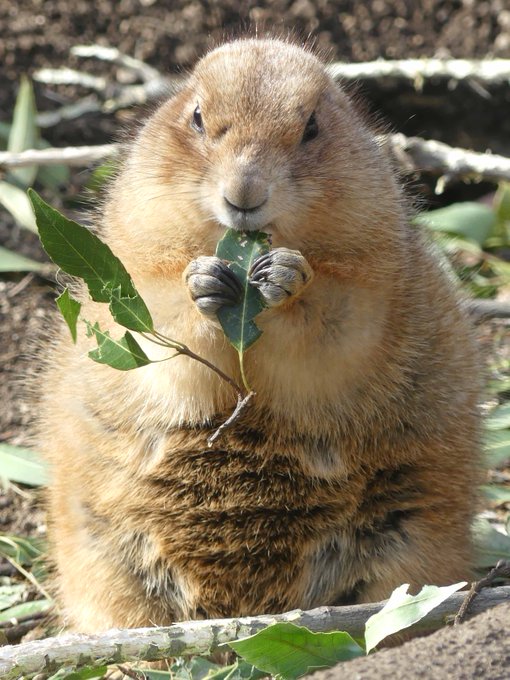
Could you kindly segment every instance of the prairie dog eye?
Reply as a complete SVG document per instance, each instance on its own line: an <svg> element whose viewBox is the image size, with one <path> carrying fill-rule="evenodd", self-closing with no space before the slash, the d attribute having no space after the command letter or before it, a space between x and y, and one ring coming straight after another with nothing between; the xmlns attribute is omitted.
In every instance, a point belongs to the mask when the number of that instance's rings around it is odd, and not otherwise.
<svg viewBox="0 0 510 680"><path fill-rule="evenodd" d="M311 115L306 124L301 142L305 143L317 137L319 131L317 121L316 122L315 110Z"/></svg>
<svg viewBox="0 0 510 680"><path fill-rule="evenodd" d="M197 105L193 113L192 121L191 125L197 132L202 133L204 132L202 117L200 107L201 106Z"/></svg>

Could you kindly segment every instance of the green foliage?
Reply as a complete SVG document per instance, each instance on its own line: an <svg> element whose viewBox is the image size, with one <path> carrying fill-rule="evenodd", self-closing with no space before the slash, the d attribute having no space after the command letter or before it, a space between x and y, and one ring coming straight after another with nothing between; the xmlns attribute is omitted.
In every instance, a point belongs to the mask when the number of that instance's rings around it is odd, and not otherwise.
<svg viewBox="0 0 510 680"><path fill-rule="evenodd" d="M0 477L15 482L25 484L31 486L37 486L46 484L48 480L47 470L45 465L39 456L31 450L3 443L0 443Z"/></svg>
<svg viewBox="0 0 510 680"><path fill-rule="evenodd" d="M8 140L7 150L16 153L35 148L39 137L39 133L36 121L37 113L32 83L26 76L22 76L19 90L15 105L12 123ZM37 165L12 169L7 176L7 180L24 188L31 185L35 179L38 170Z"/></svg>
<svg viewBox="0 0 510 680"><path fill-rule="evenodd" d="M120 340L113 340L108 331L102 331L97 322L93 325L87 322L87 335L94 335L98 344L98 348L89 352L89 357L95 361L123 371L129 370L150 364L151 362L128 330Z"/></svg>
<svg viewBox="0 0 510 680"><path fill-rule="evenodd" d="M7 272L40 271L44 270L44 266L40 263L13 252L0 246L0 272Z"/></svg>
<svg viewBox="0 0 510 680"><path fill-rule="evenodd" d="M409 585L404 584L394 590L389 599L381 611L369 618L366 623L365 630L366 651L368 653L373 649L386 637L399 632L416 623L455 592L465 586L467 582L462 582L444 587L430 586L424 586L415 597L407 593Z"/></svg>
<svg viewBox="0 0 510 680"><path fill-rule="evenodd" d="M77 670L70 668L62 668L54 674L47 678L50 680L91 680L105 676L108 670L107 666L86 666L88 667L83 667Z"/></svg>
<svg viewBox="0 0 510 680"><path fill-rule="evenodd" d="M218 311L218 318L225 334L238 353L241 372L244 385L249 393L250 389L244 371L244 352L260 337L261 332L253 320L265 307L262 297L257 289L250 285L248 274L256 258L270 251L270 244L268 235L259 231L241 232L231 229L227 229L224 236L218 243L215 254L220 258L229 262L229 267L240 281L242 288L242 294L240 302L235 305L222 306Z"/></svg>
<svg viewBox="0 0 510 680"><path fill-rule="evenodd" d="M267 234L258 231L242 232L231 229L227 229L224 236L218 243L216 250L216 256L229 262L229 267L237 277L242 286L243 292L241 301L237 305L221 307L218 313L218 318L227 337L240 354L244 352L260 337L261 333L253 320L265 307L262 297L257 289L249 284L248 274L256 258L269 252L270 246Z"/></svg>
<svg viewBox="0 0 510 680"><path fill-rule="evenodd" d="M457 203L447 207L419 214L414 219L414 223L427 227L433 233L440 248L444 253L453 258L455 272L466 288L476 297L493 297L501 285L510 282L510 264L498 256L498 249L508 247L510 243L510 183L502 182L491 206L476 202ZM467 263L465 257L458 259L459 254L468 254Z"/></svg>
<svg viewBox="0 0 510 680"><path fill-rule="evenodd" d="M70 330L73 341L76 343L77 337L77 323L81 308L81 303L72 298L67 287L65 289L56 299L56 303Z"/></svg>
<svg viewBox="0 0 510 680"><path fill-rule="evenodd" d="M145 305L136 291L130 276L120 261L112 252L110 248L88 229L65 217L42 200L35 191L30 189L28 193L33 207L42 244L51 259L64 271L85 281L92 299L97 302L110 303L114 290L119 292L119 298L131 298L137 300L151 326L150 315Z"/></svg>
<svg viewBox="0 0 510 680"><path fill-rule="evenodd" d="M25 191L14 185L5 181L0 181L0 202L12 215L21 226L31 231L36 232L36 226L33 213L30 202Z"/></svg>
<svg viewBox="0 0 510 680"><path fill-rule="evenodd" d="M473 535L476 548L476 564L478 569L483 570L494 567L500 559L510 560L510 537L497 530L485 519L478 517L473 527Z"/></svg>
<svg viewBox="0 0 510 680"><path fill-rule="evenodd" d="M475 202L461 202L446 207L422 213L415 218L416 223L436 231L458 236L473 242L479 246L483 245L494 229L496 222L496 216L494 211L491 207Z"/></svg>
<svg viewBox="0 0 510 680"><path fill-rule="evenodd" d="M229 644L240 656L260 670L285 680L293 680L315 669L331 666L340 661L349 660L363 655L364 651L350 635L344 632L314 633L305 628L289 623L276 623L249 637Z"/></svg>
<svg viewBox="0 0 510 680"><path fill-rule="evenodd" d="M48 599L43 599L39 600L34 600L15 605L0 612L0 623L6 622L12 619L17 619L22 617L26 617L49 612L53 606L53 602ZM24 594L26 594L26 587L22 586Z"/></svg>

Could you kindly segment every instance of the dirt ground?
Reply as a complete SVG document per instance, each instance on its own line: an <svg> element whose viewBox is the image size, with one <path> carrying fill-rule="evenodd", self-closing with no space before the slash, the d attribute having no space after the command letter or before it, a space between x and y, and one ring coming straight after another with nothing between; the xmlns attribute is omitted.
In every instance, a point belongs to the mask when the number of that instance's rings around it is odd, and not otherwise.
<svg viewBox="0 0 510 680"><path fill-rule="evenodd" d="M188 69L202 52L222 39L259 28L311 38L330 60L363 61L381 58L440 57L479 58L489 56L510 58L510 7L507 0L276 0L272 2L181 0L166 2L159 0L0 0L0 120L9 121L21 72L32 74L37 68L66 66L111 76L122 76L118 69L103 63L79 60L68 53L72 45L96 43L118 47L121 51L147 61L166 74ZM452 86L440 81L427 83L420 93L411 84L366 82L358 88L369 109L393 129L479 150L488 149L510 156L510 88L501 85L482 90L476 82ZM344 665L341 669L315 675L322 680L349 678L506 678L510 676L510 648L508 628L509 607L486 613L458 629L438 632L433 636ZM33 368L32 339L43 334L53 296L51 283L33 275L3 275L0 282L0 440L24 445L33 411L23 394L20 377ZM142 111L112 115L90 114L45 130L44 136L53 146L101 143L114 140L126 123L146 114ZM0 529L33 533L42 531L44 519L40 510L31 510L26 500L11 492L0 496ZM0 212L0 244L41 260L45 258L34 236L16 228L4 212ZM73 86L53 87L38 85L36 89L38 109L43 112L73 101L87 92ZM455 186L441 199L446 202L478 196L492 187L483 185L476 187ZM435 205L428 183L419 181L412 187L425 201ZM76 173L66 195L79 193L88 173Z"/></svg>
<svg viewBox="0 0 510 680"><path fill-rule="evenodd" d="M313 675L313 680L383 680L440 680L507 680L510 676L510 637L508 633L508 624L510 620L510 603L497 607L459 626L443 629L426 638L417 639L409 642L399 648L380 650L376 655L358 659L339 665L332 669L318 672Z"/></svg>

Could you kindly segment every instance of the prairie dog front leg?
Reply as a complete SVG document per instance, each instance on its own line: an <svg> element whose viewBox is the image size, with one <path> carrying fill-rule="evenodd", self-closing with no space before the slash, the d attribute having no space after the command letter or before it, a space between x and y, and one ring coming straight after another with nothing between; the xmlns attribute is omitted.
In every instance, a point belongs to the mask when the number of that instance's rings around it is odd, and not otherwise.
<svg viewBox="0 0 510 680"><path fill-rule="evenodd" d="M298 251L281 247L259 257L254 263L249 273L250 284L258 288L268 307L275 307L280 305L291 297L299 295L313 279L313 271L304 256Z"/></svg>

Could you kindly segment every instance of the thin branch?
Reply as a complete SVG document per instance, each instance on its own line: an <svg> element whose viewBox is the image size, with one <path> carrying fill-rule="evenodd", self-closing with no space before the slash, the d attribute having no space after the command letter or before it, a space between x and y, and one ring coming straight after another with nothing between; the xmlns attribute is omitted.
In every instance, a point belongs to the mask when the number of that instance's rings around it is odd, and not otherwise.
<svg viewBox="0 0 510 680"><path fill-rule="evenodd" d="M78 85L85 88L95 90L99 92L104 92L107 87L107 81L104 77L98 76L68 68L63 68L58 69L46 68L41 69L35 72L33 76L34 80L47 84L55 85L66 84Z"/></svg>
<svg viewBox="0 0 510 680"><path fill-rule="evenodd" d="M287 621L304 626L315 632L326 632L336 630L347 630L354 637L363 637L365 621L382 608L383 602L345 607L322 607L306 612L298 610L279 615L182 622L167 627L124 630L111 630L99 635L84 635L72 634L0 648L0 676L5 680L13 680L19 677L47 671L53 671L60 666L77 667L99 661L103 664L132 662L141 660L154 661L180 655L198 654L207 655L218 649L221 644L251 635L273 623ZM445 617L455 615L464 599L465 593L455 593L412 628L417 634L432 631L444 626ZM482 592L473 603L470 613L474 615L499 604L510 601L510 587L500 587Z"/></svg>
<svg viewBox="0 0 510 680"><path fill-rule="evenodd" d="M488 153L480 153L450 146L441 142L415 137L408 137L399 133L379 137L380 141L386 142L402 169L408 172L423 172L443 176L449 179L455 178L491 181L510 180L510 158Z"/></svg>
<svg viewBox="0 0 510 680"><path fill-rule="evenodd" d="M480 153L449 146L440 142L414 137L408 137L399 133L377 137L381 144L386 144L404 172L419 172L466 180L482 180L496 182L503 180L510 181L510 158L490 153ZM104 159L118 153L120 146L115 143L95 146L50 148L39 150L28 150L20 153L0 152L0 165L6 168L27 166L35 164L46 165L61 164L79 166L84 166Z"/></svg>
<svg viewBox="0 0 510 680"><path fill-rule="evenodd" d="M153 67L142 61L120 52L117 48L102 46L96 44L92 45L78 45L71 48L71 53L76 56L83 58L95 58L113 63L129 70L145 82L161 79L162 77L159 71Z"/></svg>
<svg viewBox="0 0 510 680"><path fill-rule="evenodd" d="M510 578L510 561L500 560L492 570L483 578L478 581L472 583L470 590L467 594L454 620L454 625L458 625L464 622L473 605L475 598L479 596L483 588L486 588L492 585L495 580L502 577L507 579Z"/></svg>
<svg viewBox="0 0 510 680"><path fill-rule="evenodd" d="M101 145L54 148L48 148L39 150L32 149L17 153L5 152L0 152L0 165L6 168L23 167L33 165L52 165L85 166L115 155L117 154L120 148L120 144L105 144Z"/></svg>
<svg viewBox="0 0 510 680"><path fill-rule="evenodd" d="M446 78L460 81L472 79L486 83L510 83L510 59L487 59L479 60L423 58L421 59L393 60L380 60L362 63L347 63L337 62L328 66L328 71L332 77L345 80L353 80L391 78L409 80L413 82L419 88L425 79Z"/></svg>

